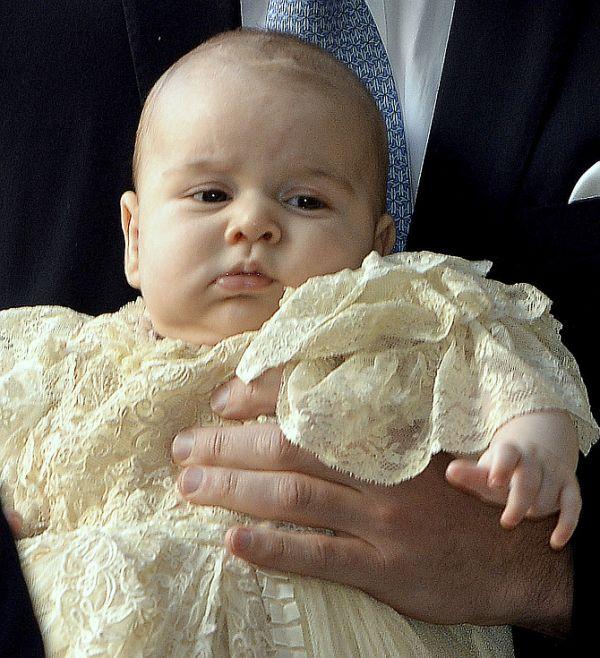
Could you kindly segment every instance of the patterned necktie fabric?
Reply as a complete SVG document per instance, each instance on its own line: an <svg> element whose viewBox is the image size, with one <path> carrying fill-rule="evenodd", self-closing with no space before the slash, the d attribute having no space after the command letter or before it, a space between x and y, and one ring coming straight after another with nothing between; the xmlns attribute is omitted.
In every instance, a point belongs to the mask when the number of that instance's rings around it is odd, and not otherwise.
<svg viewBox="0 0 600 658"><path fill-rule="evenodd" d="M397 232L395 251L401 251L404 247L412 213L412 199L408 153L400 105L390 63L373 17L364 0L270 0L266 20L266 29L293 34L306 41L321 46L348 66L362 81L374 97L387 125L389 152L389 166L387 186L387 210L395 220Z"/></svg>

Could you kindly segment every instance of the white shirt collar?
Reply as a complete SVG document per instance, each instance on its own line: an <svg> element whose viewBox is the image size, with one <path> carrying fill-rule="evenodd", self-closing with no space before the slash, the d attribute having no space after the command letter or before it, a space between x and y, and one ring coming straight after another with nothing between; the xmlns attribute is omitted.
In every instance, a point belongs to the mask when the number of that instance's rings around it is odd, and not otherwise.
<svg viewBox="0 0 600 658"><path fill-rule="evenodd" d="M380 33L391 64L402 110L409 153L413 191L415 199L432 121L454 7L454 0L366 0ZM264 27L269 0L241 0L243 25L250 27Z"/></svg>

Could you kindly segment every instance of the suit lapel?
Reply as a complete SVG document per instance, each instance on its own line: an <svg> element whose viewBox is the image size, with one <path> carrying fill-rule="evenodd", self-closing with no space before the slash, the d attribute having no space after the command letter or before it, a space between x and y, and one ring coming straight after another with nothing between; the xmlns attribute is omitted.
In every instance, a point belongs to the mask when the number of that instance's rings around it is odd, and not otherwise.
<svg viewBox="0 0 600 658"><path fill-rule="evenodd" d="M219 32L239 27L241 23L240 0L121 0L126 23L133 63L141 101L143 101L153 84L168 67L181 56L209 37Z"/></svg>
<svg viewBox="0 0 600 658"><path fill-rule="evenodd" d="M435 248L479 258L468 245L470 241L481 245L484 231L493 235L502 215L517 201L520 184L530 154L539 136L539 127L552 102L553 91L560 83L561 64L570 42L572 19L568 0L497 0L490 2L475 0L456 0L449 41L410 234L408 248ZM487 257L494 253L486 249Z"/></svg>

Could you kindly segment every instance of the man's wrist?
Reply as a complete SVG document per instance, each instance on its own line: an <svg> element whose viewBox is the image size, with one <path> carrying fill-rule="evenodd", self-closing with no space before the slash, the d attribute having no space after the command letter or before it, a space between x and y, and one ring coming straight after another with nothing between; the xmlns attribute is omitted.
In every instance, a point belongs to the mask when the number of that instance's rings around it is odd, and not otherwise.
<svg viewBox="0 0 600 658"><path fill-rule="evenodd" d="M548 544L548 531L555 522L555 518L521 524L524 532L515 538L518 543L517 549L519 557L513 561L512 568L508 569L505 585L506 616L511 624L531 631L560 638L566 638L571 631L573 603L574 579L572 549L568 546L560 551L553 551ZM527 525L533 532L527 533Z"/></svg>

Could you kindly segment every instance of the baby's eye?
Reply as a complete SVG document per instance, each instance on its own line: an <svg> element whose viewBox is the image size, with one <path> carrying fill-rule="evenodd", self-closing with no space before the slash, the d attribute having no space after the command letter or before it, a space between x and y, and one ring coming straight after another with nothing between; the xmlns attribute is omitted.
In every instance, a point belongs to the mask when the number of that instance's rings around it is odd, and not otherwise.
<svg viewBox="0 0 600 658"><path fill-rule="evenodd" d="M208 190L203 190L198 192L193 195L195 199L207 203L220 203L229 200L229 195L222 190L216 189L210 189Z"/></svg>
<svg viewBox="0 0 600 658"><path fill-rule="evenodd" d="M326 204L322 201L316 197L307 195L296 195L287 200L287 203L292 206L304 210L317 210L325 208Z"/></svg>

